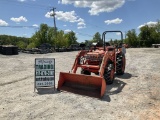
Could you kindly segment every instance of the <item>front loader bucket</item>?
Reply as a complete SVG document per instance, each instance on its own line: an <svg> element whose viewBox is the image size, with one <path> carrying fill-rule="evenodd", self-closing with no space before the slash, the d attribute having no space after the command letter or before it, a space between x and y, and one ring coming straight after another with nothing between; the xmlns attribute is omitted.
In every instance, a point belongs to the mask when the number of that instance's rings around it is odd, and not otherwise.
<svg viewBox="0 0 160 120"><path fill-rule="evenodd" d="M106 88L106 84L105 80L101 77L97 76L92 76L80 74L68 73L60 72L59 78L58 85L57 89L59 90L66 91L78 94L89 96L93 97L100 98L104 95Z"/></svg>

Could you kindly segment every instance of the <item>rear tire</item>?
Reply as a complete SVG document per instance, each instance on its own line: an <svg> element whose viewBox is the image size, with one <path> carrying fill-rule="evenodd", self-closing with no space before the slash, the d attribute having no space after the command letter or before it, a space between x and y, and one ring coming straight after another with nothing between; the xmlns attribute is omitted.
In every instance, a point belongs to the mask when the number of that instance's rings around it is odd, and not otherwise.
<svg viewBox="0 0 160 120"><path fill-rule="evenodd" d="M112 63L108 63L105 68L103 77L104 77L105 80L107 85L109 85L113 83L115 77L114 74L114 65Z"/></svg>
<svg viewBox="0 0 160 120"><path fill-rule="evenodd" d="M91 75L91 72L88 71L83 69L81 70L81 74L90 75Z"/></svg>
<svg viewBox="0 0 160 120"><path fill-rule="evenodd" d="M116 59L116 74L119 75L123 75L125 70L125 55L121 53L119 54L117 54Z"/></svg>

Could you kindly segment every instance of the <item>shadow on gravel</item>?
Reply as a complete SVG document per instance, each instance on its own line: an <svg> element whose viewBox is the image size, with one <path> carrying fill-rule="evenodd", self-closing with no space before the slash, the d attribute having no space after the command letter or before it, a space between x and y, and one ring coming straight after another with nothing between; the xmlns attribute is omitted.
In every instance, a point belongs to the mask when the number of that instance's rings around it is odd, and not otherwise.
<svg viewBox="0 0 160 120"><path fill-rule="evenodd" d="M101 100L103 101L110 102L111 100L109 95L104 95Z"/></svg>
<svg viewBox="0 0 160 120"><path fill-rule="evenodd" d="M48 94L55 94L60 93L60 92L53 88L38 88L37 90L37 94L41 95Z"/></svg>
<svg viewBox="0 0 160 120"><path fill-rule="evenodd" d="M25 80L34 76L31 76L33 75L29 76L16 80L4 83L0 83L0 86L4 86L10 84L11 84Z"/></svg>
<svg viewBox="0 0 160 120"><path fill-rule="evenodd" d="M133 75L129 73L125 73L122 75L116 75L117 78L128 79L130 79L132 77L139 77L137 76L133 76Z"/></svg>
<svg viewBox="0 0 160 120"><path fill-rule="evenodd" d="M116 80L112 83L114 84L108 85L107 86L106 92L102 99L102 101L105 101L110 102L111 100L109 96L112 95L120 93L124 87L125 87L126 83L118 79L114 79Z"/></svg>

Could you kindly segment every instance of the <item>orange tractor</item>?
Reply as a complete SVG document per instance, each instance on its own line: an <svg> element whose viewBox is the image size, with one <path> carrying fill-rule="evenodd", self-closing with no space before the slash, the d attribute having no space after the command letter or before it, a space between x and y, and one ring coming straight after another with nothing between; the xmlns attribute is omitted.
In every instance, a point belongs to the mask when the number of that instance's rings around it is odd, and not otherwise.
<svg viewBox="0 0 160 120"><path fill-rule="evenodd" d="M115 73L120 75L124 74L125 68L125 56L122 52L122 51L121 47L117 47L109 46L106 44L105 39L106 33L111 32L120 32L121 34L121 40L123 40L123 35L121 31L104 31L102 35L103 45L101 46L94 46L89 49L91 50L81 50L77 55L75 61L71 70L72 71L68 73L62 72L60 72L57 90L67 91L70 92L88 96L101 98L105 94L106 88L106 84L112 84L114 80L115 76ZM79 68L81 69L81 74L76 73Z"/></svg>

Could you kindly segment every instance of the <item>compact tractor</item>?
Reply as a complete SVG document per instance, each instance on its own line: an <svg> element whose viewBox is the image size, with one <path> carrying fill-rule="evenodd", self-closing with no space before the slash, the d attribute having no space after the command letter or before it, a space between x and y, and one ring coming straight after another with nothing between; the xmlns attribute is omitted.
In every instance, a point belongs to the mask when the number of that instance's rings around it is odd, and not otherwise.
<svg viewBox="0 0 160 120"><path fill-rule="evenodd" d="M88 50L81 50L77 55L75 61L71 70L69 73L61 72L60 72L57 90L67 91L70 92L89 96L101 98L105 93L106 89L106 85L112 84L114 80L115 76L115 74L122 75L124 74L125 68L125 56L123 52L122 51L122 46L118 46L114 47L109 45L105 42L105 39L106 33L111 32L117 32L121 33L121 39L123 42L123 35L121 31L104 31L102 35L103 45L97 45L93 46ZM76 73L79 68L81 69L80 75Z"/></svg>

